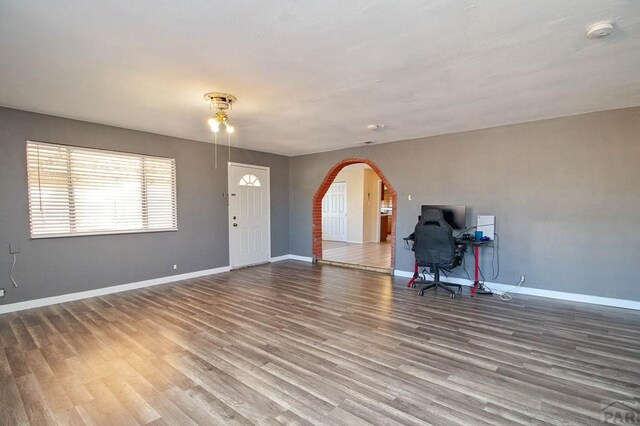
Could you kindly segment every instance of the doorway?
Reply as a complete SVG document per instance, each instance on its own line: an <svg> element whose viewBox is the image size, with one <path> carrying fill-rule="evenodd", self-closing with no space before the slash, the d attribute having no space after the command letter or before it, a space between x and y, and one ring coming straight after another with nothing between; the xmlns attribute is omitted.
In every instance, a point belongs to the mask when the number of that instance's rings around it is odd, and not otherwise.
<svg viewBox="0 0 640 426"><path fill-rule="evenodd" d="M313 198L313 254L316 261L389 273L393 271L395 247L396 192L377 166L368 159L358 158L350 158L342 161L331 168Z"/></svg>
<svg viewBox="0 0 640 426"><path fill-rule="evenodd" d="M266 167L234 163L229 163L228 183L229 203L229 251L230 267L234 269L269 262L270 258L270 169Z"/></svg>

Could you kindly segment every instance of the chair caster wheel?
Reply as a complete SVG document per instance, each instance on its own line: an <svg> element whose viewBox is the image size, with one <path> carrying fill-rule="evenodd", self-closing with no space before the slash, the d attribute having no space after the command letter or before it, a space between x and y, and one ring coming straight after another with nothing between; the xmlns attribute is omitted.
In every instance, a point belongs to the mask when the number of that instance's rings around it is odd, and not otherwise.
<svg viewBox="0 0 640 426"><path fill-rule="evenodd" d="M454 299L455 298L455 294L453 293L451 293L450 296L451 299Z"/></svg>
<svg viewBox="0 0 640 426"><path fill-rule="evenodd" d="M462 287L461 287L459 288L458 289L458 293L462 293Z"/></svg>

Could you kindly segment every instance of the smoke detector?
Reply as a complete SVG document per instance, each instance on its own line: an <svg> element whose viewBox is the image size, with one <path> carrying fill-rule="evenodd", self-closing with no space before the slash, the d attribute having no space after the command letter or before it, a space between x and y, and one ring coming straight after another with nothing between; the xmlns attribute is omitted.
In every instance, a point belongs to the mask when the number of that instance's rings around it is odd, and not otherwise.
<svg viewBox="0 0 640 426"><path fill-rule="evenodd" d="M382 124L369 124L367 127L367 129L373 131L382 130L386 128L386 125Z"/></svg>
<svg viewBox="0 0 640 426"><path fill-rule="evenodd" d="M613 22L609 21L599 21L588 26L586 32L587 38L593 39L597 39L605 37L611 34L613 30Z"/></svg>

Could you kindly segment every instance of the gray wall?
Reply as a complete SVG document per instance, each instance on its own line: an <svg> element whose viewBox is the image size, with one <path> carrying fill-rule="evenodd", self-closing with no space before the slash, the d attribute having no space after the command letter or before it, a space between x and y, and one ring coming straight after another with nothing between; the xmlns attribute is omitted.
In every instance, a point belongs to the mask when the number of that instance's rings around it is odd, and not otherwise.
<svg viewBox="0 0 640 426"><path fill-rule="evenodd" d="M226 149L216 171L214 167L213 145L204 143L4 108L0 108L0 287L7 289L7 296L0 300L0 304L10 303L219 267L228 265L227 201L222 195L227 186ZM169 232L29 240L29 233L25 160L25 143L26 139L170 157L176 158L178 210L178 232ZM288 200L289 194L288 157L259 152L233 149L232 161L271 167L272 256L289 254ZM16 275L21 285L18 289L12 289L8 274L12 259L9 250L9 242L18 242L21 248ZM172 269L173 263L178 265L177 272Z"/></svg>
<svg viewBox="0 0 640 426"><path fill-rule="evenodd" d="M412 254L404 250L401 238L412 231L421 204L467 204L469 225L477 214L496 214L501 243L501 273L496 282L516 283L521 272L527 274L526 286L640 301L640 165L640 108L631 108L387 144L289 158L251 151L233 149L232 161L271 166L272 257L289 253L311 256L311 198L329 168L343 158L354 156L368 157L380 167L398 192L397 269L412 270ZM227 203L222 194L226 189L226 165L224 159L217 170L213 168L213 146L209 144L8 109L0 107L0 286L8 290L3 304L115 285L228 265ZM178 190L178 232L29 240L24 143L28 139L142 153L176 158ZM18 242L21 247L16 275L22 287L12 290L7 274L11 263L8 242ZM486 275L490 275L490 249L484 251L482 263ZM177 262L178 271L170 269Z"/></svg>
<svg viewBox="0 0 640 426"><path fill-rule="evenodd" d="M378 165L398 193L396 269L412 271L412 253L403 249L402 238L412 232L421 204L463 204L467 206L467 224L475 224L475 215L495 214L500 241L501 272L496 282L515 285L523 272L527 275L526 286L561 291L640 301L640 108L631 108L467 132L290 158L290 253L311 256L311 199L331 165L347 157L366 157ZM488 281L491 271L491 249L485 249L481 263ZM469 257L468 264L470 274L473 260Z"/></svg>

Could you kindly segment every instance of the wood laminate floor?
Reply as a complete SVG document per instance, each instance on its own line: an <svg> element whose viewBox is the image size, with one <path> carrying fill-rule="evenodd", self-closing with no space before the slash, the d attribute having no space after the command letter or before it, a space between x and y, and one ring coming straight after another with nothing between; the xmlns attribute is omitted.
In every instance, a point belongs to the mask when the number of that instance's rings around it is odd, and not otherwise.
<svg viewBox="0 0 640 426"><path fill-rule="evenodd" d="M391 260L391 251L392 249L390 241L380 243L372 242L363 244L323 240L323 259L333 261L380 268L389 268Z"/></svg>
<svg viewBox="0 0 640 426"><path fill-rule="evenodd" d="M348 425L367 424L476 424L594 424L599 421L602 401L638 399L640 379L640 312L516 295L510 304L495 298L463 296L452 300L441 293L418 297L417 290L405 287L405 280L356 270L287 261L222 274L9 314L0 316L0 425L27 424L252 424L313 424Z"/></svg>

